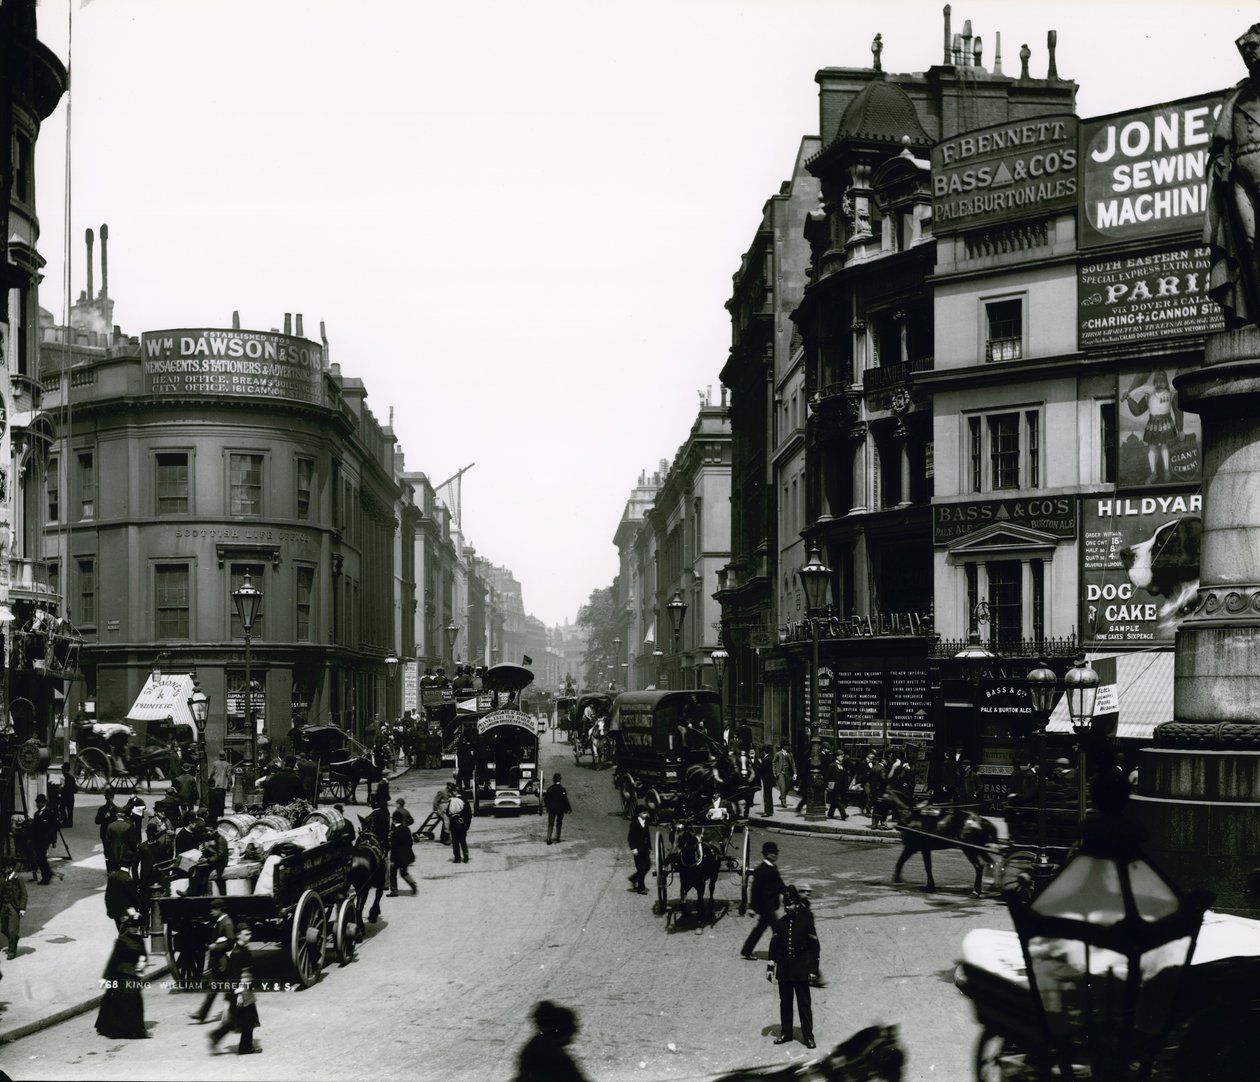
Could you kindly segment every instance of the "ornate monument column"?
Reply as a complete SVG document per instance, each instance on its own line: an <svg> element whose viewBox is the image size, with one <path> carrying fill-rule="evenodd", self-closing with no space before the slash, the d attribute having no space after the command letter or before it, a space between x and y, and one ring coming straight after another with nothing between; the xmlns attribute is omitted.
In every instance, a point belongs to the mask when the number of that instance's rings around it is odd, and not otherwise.
<svg viewBox="0 0 1260 1082"><path fill-rule="evenodd" d="M1213 180L1204 238L1212 250L1211 294L1223 308L1228 329L1207 339L1203 368L1177 378L1180 406L1202 417L1203 509L1200 578L1196 609L1179 628L1175 649L1174 720L1156 728L1155 746L1140 753L1138 791L1130 806L1148 832L1148 851L1182 886L1214 890L1218 908L1260 916L1260 341L1256 230L1257 209L1250 196L1260 178L1260 27L1258 23L1237 41L1251 76L1224 104L1212 138Z"/></svg>

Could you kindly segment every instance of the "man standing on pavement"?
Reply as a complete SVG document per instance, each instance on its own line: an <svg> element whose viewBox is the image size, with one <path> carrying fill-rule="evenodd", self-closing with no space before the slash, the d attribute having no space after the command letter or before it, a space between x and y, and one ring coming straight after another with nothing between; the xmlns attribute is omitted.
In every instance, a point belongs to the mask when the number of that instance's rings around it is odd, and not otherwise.
<svg viewBox="0 0 1260 1082"><path fill-rule="evenodd" d="M828 787L828 803L827 818L831 818L838 810L841 820L847 820L848 791L851 783L852 768L848 753L844 751L838 751L828 764L825 776Z"/></svg>
<svg viewBox="0 0 1260 1082"><path fill-rule="evenodd" d="M215 921L210 937L202 980L205 995L200 1008L188 1016L196 1023L206 1022L218 992L226 990L225 985L228 969L228 958L235 944L235 928L232 919L226 912L225 903L216 896L209 904L210 916Z"/></svg>
<svg viewBox="0 0 1260 1082"><path fill-rule="evenodd" d="M761 936L767 927L777 932L778 924L778 911L784 890L784 884L777 866L779 848L774 841L766 841L762 847L763 860L753 872L750 893L750 907L758 916L757 923L743 945L740 956L747 960L756 960L753 952Z"/></svg>
<svg viewBox="0 0 1260 1082"><path fill-rule="evenodd" d="M553 783L548 787L543 796L543 801L548 817L546 844L553 844L553 827L554 829L554 842L559 843L561 839L564 818L572 809L565 788L561 783L561 774L557 771L553 777Z"/></svg>
<svg viewBox="0 0 1260 1082"><path fill-rule="evenodd" d="M795 762L786 742L781 742L778 750L775 754L773 762L773 771L777 780L779 791L779 803L781 808L786 808L788 795L791 790L791 782L796 773Z"/></svg>
<svg viewBox="0 0 1260 1082"><path fill-rule="evenodd" d="M36 808L31 825L31 839L35 868L39 875L40 885L48 885L53 875L48 860L48 849L56 840L59 828L55 812L49 804L44 793L40 793L35 796Z"/></svg>
<svg viewBox="0 0 1260 1082"><path fill-rule="evenodd" d="M770 943L769 956L778 984L780 1007L780 1034L773 1040L776 1045L787 1043L793 1039L793 1000L794 996L800 1017L803 1044L809 1049L815 1048L810 982L818 977L820 949L813 919L808 903L798 898L798 890L806 895L810 892L809 884L801 884L799 888L787 887L784 912Z"/></svg>
<svg viewBox="0 0 1260 1082"><path fill-rule="evenodd" d="M640 894L648 894L644 878L651 867L651 843L647 825L648 811L647 806L639 805L636 809L635 816L630 825L628 833L628 845L632 853L635 864L635 872L629 878L633 888Z"/></svg>
<svg viewBox="0 0 1260 1082"><path fill-rule="evenodd" d="M74 775L69 762L62 762L61 806L57 809L62 826L73 827L73 818L75 799L78 787L77 780Z"/></svg>
<svg viewBox="0 0 1260 1082"><path fill-rule="evenodd" d="M186 812L199 805L198 783L186 767L182 765L179 773L174 780L173 785L178 795L182 808Z"/></svg>
<svg viewBox="0 0 1260 1082"><path fill-rule="evenodd" d="M232 777L232 770L227 760L226 751L220 751L217 759L210 769L209 776L208 821L215 826L224 815L227 792L231 785Z"/></svg>
<svg viewBox="0 0 1260 1082"><path fill-rule="evenodd" d="M6 957L11 960L16 957L20 931L20 920L25 914L28 898L25 883L19 875L16 861L11 861L5 866L0 864L0 932L6 937L7 943Z"/></svg>
<svg viewBox="0 0 1260 1082"><path fill-rule="evenodd" d="M98 827L102 846L104 846L108 825L120 817L123 812L114 801L114 791L108 785L103 791L104 802L95 812L95 822Z"/></svg>
<svg viewBox="0 0 1260 1082"><path fill-rule="evenodd" d="M467 835L472 817L472 809L469 802L457 792L452 795L448 808L450 836L453 853L453 863L469 862Z"/></svg>
<svg viewBox="0 0 1260 1082"><path fill-rule="evenodd" d="M756 765L756 776L761 785L762 793L763 817L773 817L775 776L774 771L774 758L770 746L766 745L762 749Z"/></svg>

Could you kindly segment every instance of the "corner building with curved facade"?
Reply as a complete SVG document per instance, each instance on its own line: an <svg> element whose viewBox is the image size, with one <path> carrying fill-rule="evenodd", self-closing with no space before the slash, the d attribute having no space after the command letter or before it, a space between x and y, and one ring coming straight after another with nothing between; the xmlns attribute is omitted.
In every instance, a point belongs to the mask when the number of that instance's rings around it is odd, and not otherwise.
<svg viewBox="0 0 1260 1082"><path fill-rule="evenodd" d="M246 747L244 634L231 596L248 575L264 597L252 634L250 657L255 718L272 743L284 739L293 724L338 724L357 734L398 707L388 696L384 657L392 651L398 624L396 579L401 489L395 470L395 439L367 409L365 386L326 361L327 345L303 337L300 315L293 335L286 314L285 332L183 327L124 338L116 331L66 337L50 327L41 351L45 411L59 434L43 466L43 555L72 622L84 636L82 686L71 689L72 699L93 704L98 720L122 720L152 669L194 670L211 703L206 745L212 758L224 744Z"/></svg>

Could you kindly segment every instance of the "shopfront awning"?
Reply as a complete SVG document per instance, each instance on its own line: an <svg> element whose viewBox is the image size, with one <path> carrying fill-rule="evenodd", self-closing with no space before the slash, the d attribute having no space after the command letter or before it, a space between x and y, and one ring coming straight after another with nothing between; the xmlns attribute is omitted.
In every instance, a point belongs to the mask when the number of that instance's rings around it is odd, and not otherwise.
<svg viewBox="0 0 1260 1082"><path fill-rule="evenodd" d="M193 691L193 676L183 673L151 673L127 715L127 721L160 721L169 717L176 723L196 728L187 702Z"/></svg>
<svg viewBox="0 0 1260 1082"><path fill-rule="evenodd" d="M1106 713L1111 702L1113 712L1118 712L1117 738L1150 740L1156 725L1173 720L1174 651L1169 650L1093 655L1088 659L1101 676L1096 714ZM1052 712L1046 732L1072 733L1072 728L1066 696L1062 696Z"/></svg>

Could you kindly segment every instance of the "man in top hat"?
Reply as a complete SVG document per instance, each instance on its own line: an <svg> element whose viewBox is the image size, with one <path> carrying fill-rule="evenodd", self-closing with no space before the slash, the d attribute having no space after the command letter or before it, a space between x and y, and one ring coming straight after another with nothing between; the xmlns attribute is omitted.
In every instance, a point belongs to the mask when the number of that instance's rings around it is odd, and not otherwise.
<svg viewBox="0 0 1260 1082"><path fill-rule="evenodd" d="M48 861L48 849L56 840L59 828L56 814L43 792L35 796L36 810L32 818L30 835L34 870L38 873L40 885L46 885L52 880L53 872Z"/></svg>
<svg viewBox="0 0 1260 1082"><path fill-rule="evenodd" d="M635 861L635 871L629 878L633 888L640 894L648 894L644 879L651 868L651 843L648 828L648 808L641 804L636 809L634 818L631 822L628 833L628 845Z"/></svg>
<svg viewBox="0 0 1260 1082"><path fill-rule="evenodd" d="M767 927L778 932L778 912L785 887L777 865L779 850L776 842L768 841L762 845L763 860L753 872L750 893L750 908L758 915L757 923L741 948L741 957L747 960L756 960L753 952L761 936Z"/></svg>

